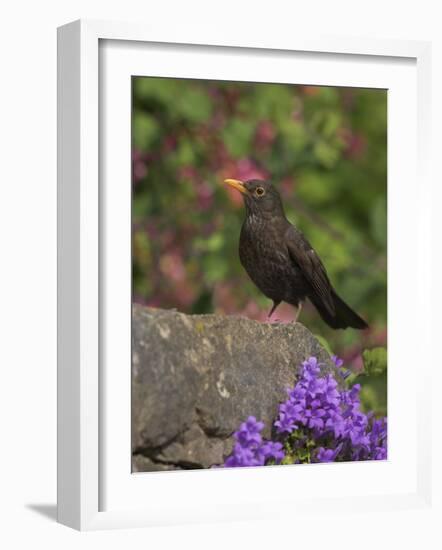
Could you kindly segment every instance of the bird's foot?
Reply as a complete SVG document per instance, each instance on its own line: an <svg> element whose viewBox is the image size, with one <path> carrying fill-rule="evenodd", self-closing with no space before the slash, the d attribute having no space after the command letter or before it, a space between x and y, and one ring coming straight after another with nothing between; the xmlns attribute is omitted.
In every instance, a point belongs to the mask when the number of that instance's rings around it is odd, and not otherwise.
<svg viewBox="0 0 442 550"><path fill-rule="evenodd" d="M268 318L266 321L267 324L279 324L283 322L279 319L272 319Z"/></svg>
<svg viewBox="0 0 442 550"><path fill-rule="evenodd" d="M299 317L302 310L302 302L298 305L295 317L292 322L293 324L297 324L298 322Z"/></svg>

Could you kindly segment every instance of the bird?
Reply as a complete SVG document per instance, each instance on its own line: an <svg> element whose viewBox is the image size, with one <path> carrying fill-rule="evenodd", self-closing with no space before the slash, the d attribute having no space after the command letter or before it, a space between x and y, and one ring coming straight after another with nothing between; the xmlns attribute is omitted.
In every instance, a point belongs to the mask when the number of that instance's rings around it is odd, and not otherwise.
<svg viewBox="0 0 442 550"><path fill-rule="evenodd" d="M241 230L239 242L239 252L240 262L253 282L264 295L274 302L268 316L269 320L282 301L298 308L293 322L297 322L304 302L307 298L315 307L324 322L333 329L345 329L349 327L362 330L368 328L368 324L340 298L330 281L328 274L320 257L300 230L290 223L286 216L280 194L274 185L269 181L253 179L245 181L234 179L225 179L224 183L240 192L243 197L245 208L245 217Z"/></svg>

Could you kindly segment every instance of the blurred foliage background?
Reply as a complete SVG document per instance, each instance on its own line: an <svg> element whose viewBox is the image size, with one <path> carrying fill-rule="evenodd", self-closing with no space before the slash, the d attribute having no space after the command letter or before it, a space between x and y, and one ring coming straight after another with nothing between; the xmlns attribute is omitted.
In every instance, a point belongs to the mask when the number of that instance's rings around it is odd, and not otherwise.
<svg viewBox="0 0 442 550"><path fill-rule="evenodd" d="M301 229L320 255L338 292L371 325L367 331L334 331L324 324L311 305L304 308L300 320L357 373L363 370L362 350L386 346L387 280L386 273L387 217L387 94L385 90L134 77L133 82L132 158L133 188L133 301L155 307L174 308L187 313L209 313L238 314L264 321L272 303L255 288L240 264L237 248L244 211L240 194L222 184L224 178L247 179L256 178L271 179L281 192L288 219ZM383 414L386 406L386 376L365 376L370 406ZM280 305L274 317L285 323L293 319L295 311L291 306Z"/></svg>

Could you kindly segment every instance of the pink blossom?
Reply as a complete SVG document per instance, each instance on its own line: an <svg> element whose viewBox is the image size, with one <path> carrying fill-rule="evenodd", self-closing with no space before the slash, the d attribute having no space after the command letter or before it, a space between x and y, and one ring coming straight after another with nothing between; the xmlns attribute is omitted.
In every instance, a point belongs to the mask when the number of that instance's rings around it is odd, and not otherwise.
<svg viewBox="0 0 442 550"><path fill-rule="evenodd" d="M163 144L163 149L165 153L170 152L176 149L177 144L177 140L175 136L173 135L169 135L165 137Z"/></svg>
<svg viewBox="0 0 442 550"><path fill-rule="evenodd" d="M263 120L258 124L255 135L255 145L259 148L264 149L268 149L272 144L275 138L276 134L274 127L271 121L267 120Z"/></svg>
<svg viewBox="0 0 442 550"><path fill-rule="evenodd" d="M213 189L209 186L207 182L204 182L197 186L197 199L198 207L203 210L210 208L213 202Z"/></svg>
<svg viewBox="0 0 442 550"><path fill-rule="evenodd" d="M191 165L184 165L179 168L179 178L182 179L188 179L193 181L197 179L198 177L198 173L195 167Z"/></svg>
<svg viewBox="0 0 442 550"><path fill-rule="evenodd" d="M165 254L160 258L159 265L161 272L168 278L176 282L180 282L183 281L186 275L185 269L182 257L178 251L173 251Z"/></svg>
<svg viewBox="0 0 442 550"><path fill-rule="evenodd" d="M344 151L345 155L349 158L358 159L362 157L365 153L367 148L367 144L365 136L360 133L354 132L348 128L342 128L339 130L339 134L344 143L345 148Z"/></svg>
<svg viewBox="0 0 442 550"><path fill-rule="evenodd" d="M269 173L263 168L258 167L254 161L249 158L245 157L237 161L236 166L236 175L232 176L244 181L252 179L266 179L269 177Z"/></svg>
<svg viewBox="0 0 442 550"><path fill-rule="evenodd" d="M180 281L180 284L175 288L174 301L179 305L185 308L190 306L194 303L196 295L195 289L193 285L186 279L182 280L184 281Z"/></svg>
<svg viewBox="0 0 442 550"><path fill-rule="evenodd" d="M132 156L133 178L133 183L136 184L140 181L146 176L148 172L148 168L147 164L148 156L144 153L143 153L138 150L134 150Z"/></svg>

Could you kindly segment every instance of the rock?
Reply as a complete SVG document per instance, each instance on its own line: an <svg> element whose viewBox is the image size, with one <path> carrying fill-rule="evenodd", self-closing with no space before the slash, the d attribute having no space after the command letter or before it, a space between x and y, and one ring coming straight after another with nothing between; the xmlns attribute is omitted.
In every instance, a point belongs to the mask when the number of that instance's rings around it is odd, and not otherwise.
<svg viewBox="0 0 442 550"><path fill-rule="evenodd" d="M324 365L324 371L333 370L333 365L328 354L313 335L301 324L266 324L239 317L215 315L186 315L175 311L155 309L135 305L133 309L132 386L132 433L133 471L154 471L166 469L205 468L222 463L232 448L232 433L250 414L265 422L264 437L270 437L272 424L277 414L278 404L286 398L286 388L294 385L299 365L310 356L316 356Z"/></svg>
<svg viewBox="0 0 442 550"><path fill-rule="evenodd" d="M158 462L153 461L147 457L138 454L133 456L132 463L132 469L133 473L151 471L161 471L174 470L179 469L176 465Z"/></svg>

